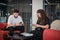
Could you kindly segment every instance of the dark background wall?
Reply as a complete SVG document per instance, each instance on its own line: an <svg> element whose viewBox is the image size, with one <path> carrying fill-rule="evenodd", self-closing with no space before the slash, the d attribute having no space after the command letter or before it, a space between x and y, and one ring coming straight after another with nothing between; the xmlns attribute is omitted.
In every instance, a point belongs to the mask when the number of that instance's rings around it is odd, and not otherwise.
<svg viewBox="0 0 60 40"><path fill-rule="evenodd" d="M3 17L4 18L6 17L6 20L8 19L8 16L12 14L12 12L14 9L18 9L20 13L21 16L21 15L24 22L24 25L25 25L25 30L27 33L29 30L28 29L29 29L30 26L30 19L32 17L32 5L31 5L32 4L32 0L2 0L0 1L0 11L2 12L0 13L1 15L0 15L0 20ZM7 21L6 22L7 22ZM28 30L28 31L27 31Z"/></svg>

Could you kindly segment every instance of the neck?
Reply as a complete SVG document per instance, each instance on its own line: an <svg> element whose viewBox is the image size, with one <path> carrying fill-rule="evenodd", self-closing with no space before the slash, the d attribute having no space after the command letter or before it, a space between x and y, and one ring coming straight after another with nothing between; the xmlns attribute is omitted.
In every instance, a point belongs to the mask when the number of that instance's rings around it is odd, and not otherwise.
<svg viewBox="0 0 60 40"><path fill-rule="evenodd" d="M19 18L17 17L13 16L15 17L13 18Z"/></svg>

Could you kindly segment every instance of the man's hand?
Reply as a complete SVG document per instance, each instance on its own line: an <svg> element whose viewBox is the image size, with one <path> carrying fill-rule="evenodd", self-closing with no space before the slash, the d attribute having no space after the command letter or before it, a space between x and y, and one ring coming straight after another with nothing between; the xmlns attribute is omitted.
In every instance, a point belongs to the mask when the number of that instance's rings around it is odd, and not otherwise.
<svg viewBox="0 0 60 40"><path fill-rule="evenodd" d="M16 24L8 24L6 28L16 26Z"/></svg>
<svg viewBox="0 0 60 40"><path fill-rule="evenodd" d="M22 26L24 24L16 23L16 26Z"/></svg>
<svg viewBox="0 0 60 40"><path fill-rule="evenodd" d="M19 27L19 23L15 23L17 27L18 25Z"/></svg>

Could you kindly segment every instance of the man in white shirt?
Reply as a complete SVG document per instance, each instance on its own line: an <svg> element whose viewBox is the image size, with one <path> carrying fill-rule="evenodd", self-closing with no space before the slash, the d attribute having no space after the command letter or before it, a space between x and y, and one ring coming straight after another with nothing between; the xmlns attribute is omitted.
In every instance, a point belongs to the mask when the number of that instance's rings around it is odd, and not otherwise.
<svg viewBox="0 0 60 40"><path fill-rule="evenodd" d="M23 21L21 17L20 15L19 17L19 12L16 8L13 12L13 15L10 15L8 19L8 26L7 27L10 32L10 33L8 34L12 36L14 32L14 30L21 30L19 31L24 32L24 26Z"/></svg>

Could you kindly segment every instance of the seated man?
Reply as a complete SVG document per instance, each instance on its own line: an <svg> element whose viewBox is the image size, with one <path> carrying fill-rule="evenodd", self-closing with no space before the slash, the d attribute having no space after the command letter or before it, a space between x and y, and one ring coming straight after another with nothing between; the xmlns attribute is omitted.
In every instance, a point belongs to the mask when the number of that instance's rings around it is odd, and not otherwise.
<svg viewBox="0 0 60 40"><path fill-rule="evenodd" d="M14 30L21 30L19 31L24 32L24 26L21 16L19 16L19 12L16 8L13 12L13 14L9 16L8 21L8 26L7 27L10 32L10 33L8 34L12 36L14 32Z"/></svg>

